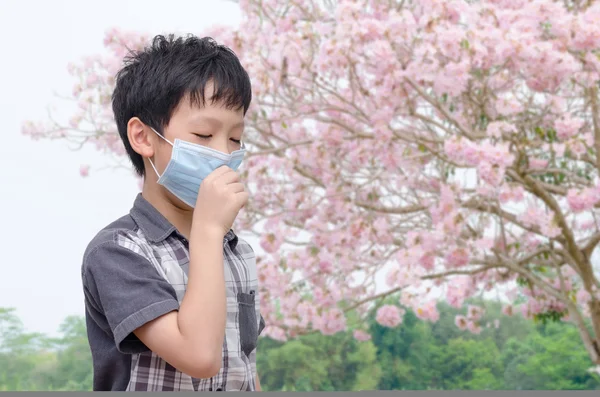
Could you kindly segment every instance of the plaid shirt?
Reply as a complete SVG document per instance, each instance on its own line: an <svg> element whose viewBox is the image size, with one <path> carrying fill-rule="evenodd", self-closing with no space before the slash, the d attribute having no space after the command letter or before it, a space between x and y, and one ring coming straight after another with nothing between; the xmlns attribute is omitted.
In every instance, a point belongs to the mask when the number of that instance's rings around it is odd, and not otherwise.
<svg viewBox="0 0 600 397"><path fill-rule="evenodd" d="M264 327L264 321L260 313L255 255L250 245L229 230L223 241L224 265L227 299L227 316L221 369L216 376L206 379L193 378L176 369L147 348L132 332L140 326L179 307L186 290L189 259L188 241L148 202L139 194L130 213L101 230L88 246L83 258L82 275L85 298L87 327L94 367L94 390L131 391L220 391L240 390L251 391L256 390L256 347L258 336Z"/></svg>

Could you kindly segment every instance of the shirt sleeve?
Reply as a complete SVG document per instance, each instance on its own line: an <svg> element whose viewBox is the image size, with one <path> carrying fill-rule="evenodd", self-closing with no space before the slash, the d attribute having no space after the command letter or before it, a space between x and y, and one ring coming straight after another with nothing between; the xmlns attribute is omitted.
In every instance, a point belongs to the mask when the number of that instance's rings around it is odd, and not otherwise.
<svg viewBox="0 0 600 397"><path fill-rule="evenodd" d="M112 241L98 246L85 257L84 264L83 281L86 304L90 305L94 312L104 317L113 335L118 350L123 353L135 353L149 350L133 333L137 328L167 313L179 309L179 303L174 289L158 272L150 261L141 255Z"/></svg>

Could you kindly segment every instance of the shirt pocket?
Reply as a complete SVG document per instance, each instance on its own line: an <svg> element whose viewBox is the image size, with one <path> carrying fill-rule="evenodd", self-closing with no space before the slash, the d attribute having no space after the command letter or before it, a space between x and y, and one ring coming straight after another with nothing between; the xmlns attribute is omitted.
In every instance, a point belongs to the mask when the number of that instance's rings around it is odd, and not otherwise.
<svg viewBox="0 0 600 397"><path fill-rule="evenodd" d="M239 324L240 336L241 350L248 358L252 351L256 348L258 337L258 324L255 304L256 296L255 291L253 290L248 293L242 292L238 292L237 296L239 313Z"/></svg>

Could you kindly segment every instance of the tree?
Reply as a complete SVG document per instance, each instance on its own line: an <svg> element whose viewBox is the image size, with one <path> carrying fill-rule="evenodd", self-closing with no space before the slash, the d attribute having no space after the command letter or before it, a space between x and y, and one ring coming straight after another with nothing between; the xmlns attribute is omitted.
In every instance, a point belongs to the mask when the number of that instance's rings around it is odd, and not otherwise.
<svg viewBox="0 0 600 397"><path fill-rule="evenodd" d="M381 307L380 323L396 326L407 307L429 322L439 319L434 297L441 293L450 305L465 310L464 299L495 289L510 302L522 301L522 312L527 318L573 322L593 363L600 363L600 280L592 259L600 240L600 103L598 83L600 76L599 2L504 0L482 1L240 0L244 19L238 29L216 27L207 33L234 49L251 75L255 100L247 116L246 142L251 150L243 174L253 198L237 221L237 227L257 233L266 254L258 258L263 308L270 337L283 339L312 328L328 335L349 328L365 329L365 321L347 321L346 312L354 310L365 316L371 303L401 290L402 298L392 306ZM124 155L109 106L114 77L126 52L148 44L148 35L111 30L105 36L106 53L85 58L81 64L68 66L79 81L72 93L80 105L69 124L27 122L23 132L35 138L55 138L91 145L122 160ZM454 320L459 328L480 333L482 308L473 306ZM376 289L375 274L387 272L387 290Z"/></svg>
<svg viewBox="0 0 600 397"><path fill-rule="evenodd" d="M262 352L257 358L257 366L260 375L261 385L265 391L325 391L356 390L377 390L381 373L381 369L377 362L376 348L371 341L358 342L353 338L351 333L339 333L333 336L326 336L316 333L282 343L278 343L268 339L262 339L258 349Z"/></svg>
<svg viewBox="0 0 600 397"><path fill-rule="evenodd" d="M542 326L540 332L531 332L524 340L510 339L506 348L502 353L505 370L504 376L506 387L510 389L525 390L562 390L593 389L599 386L598 378L594 378L592 374L586 371L590 364L589 358L577 341L578 332L575 327L556 324L550 324Z"/></svg>

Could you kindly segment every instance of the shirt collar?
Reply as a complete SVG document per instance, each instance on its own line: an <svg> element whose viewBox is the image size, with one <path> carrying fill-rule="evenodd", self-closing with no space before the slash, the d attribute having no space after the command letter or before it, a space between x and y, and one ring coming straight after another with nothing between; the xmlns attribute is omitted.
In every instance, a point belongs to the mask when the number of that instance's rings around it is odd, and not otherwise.
<svg viewBox="0 0 600 397"><path fill-rule="evenodd" d="M138 226L143 232L147 239L152 243L157 243L162 241L174 233L180 238L185 239L170 222L148 201L139 192L130 211L130 214ZM238 240L237 235L230 229L224 237L224 242L227 241L232 249L236 247Z"/></svg>

